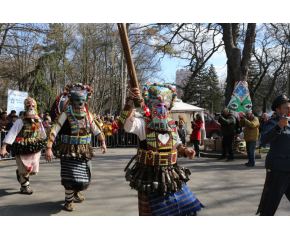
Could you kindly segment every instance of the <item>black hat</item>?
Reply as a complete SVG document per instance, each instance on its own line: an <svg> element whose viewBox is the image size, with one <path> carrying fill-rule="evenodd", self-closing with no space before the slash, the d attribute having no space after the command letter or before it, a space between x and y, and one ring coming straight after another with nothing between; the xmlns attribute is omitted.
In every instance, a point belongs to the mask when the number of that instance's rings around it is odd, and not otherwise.
<svg viewBox="0 0 290 240"><path fill-rule="evenodd" d="M275 99L272 103L271 109L274 111L276 111L276 108L281 104L286 102L287 98L288 97L284 94L280 95L276 98ZM288 102L290 102L289 96L288 98Z"/></svg>

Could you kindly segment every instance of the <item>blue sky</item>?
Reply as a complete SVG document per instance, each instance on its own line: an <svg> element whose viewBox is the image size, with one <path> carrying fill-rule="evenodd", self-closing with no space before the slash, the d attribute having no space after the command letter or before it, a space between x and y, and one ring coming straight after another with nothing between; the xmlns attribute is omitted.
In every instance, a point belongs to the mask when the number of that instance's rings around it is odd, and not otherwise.
<svg viewBox="0 0 290 240"><path fill-rule="evenodd" d="M162 74L165 79L168 79L168 83L169 82L173 83L175 80L176 71L179 69L183 69L188 63L188 61L182 60L175 58L170 58L166 56L162 59L161 60ZM207 62L207 66L211 65L212 63L215 67L219 77L220 82L221 81L225 81L226 77L226 63L227 59L224 50L220 50L220 51L214 54L211 59Z"/></svg>

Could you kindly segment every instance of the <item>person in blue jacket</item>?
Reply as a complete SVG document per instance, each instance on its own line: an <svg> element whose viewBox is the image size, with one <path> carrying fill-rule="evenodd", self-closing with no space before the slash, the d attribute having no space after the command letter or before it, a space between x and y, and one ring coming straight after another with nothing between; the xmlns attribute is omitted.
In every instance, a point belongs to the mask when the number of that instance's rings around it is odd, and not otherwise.
<svg viewBox="0 0 290 240"><path fill-rule="evenodd" d="M260 216L274 216L284 193L287 198L290 202L290 124L288 117L284 117L286 112L286 105L287 95L279 95L273 102L271 107L274 112L275 110L276 116L269 120L265 123L264 128L261 134L261 144L266 144L270 143L270 149L267 155L265 162L265 168L269 170L270 168L270 173L266 188L265 196L262 205L261 209ZM290 100L288 96L288 109L287 113L290 113ZM284 130L284 126L286 126L286 130Z"/></svg>

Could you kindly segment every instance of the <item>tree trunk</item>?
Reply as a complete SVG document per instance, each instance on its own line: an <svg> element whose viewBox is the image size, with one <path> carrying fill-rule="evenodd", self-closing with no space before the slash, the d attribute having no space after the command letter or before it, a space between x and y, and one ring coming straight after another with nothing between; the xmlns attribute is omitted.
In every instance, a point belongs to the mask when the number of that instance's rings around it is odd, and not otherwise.
<svg viewBox="0 0 290 240"><path fill-rule="evenodd" d="M241 50L237 47L238 40L238 36L239 24L235 23L226 23L221 25L223 29L223 38L225 46L225 49L228 60L228 76L226 80L227 84L225 96L225 105L227 106L231 98L232 93L234 89L235 82L240 81L247 81L249 65L251 59L251 55L253 43L255 38L255 31L256 23L249 23L247 26L246 38L245 39L243 51L243 55L241 55Z"/></svg>
<svg viewBox="0 0 290 240"><path fill-rule="evenodd" d="M225 99L225 106L227 106L231 98L235 83L235 82L232 70L229 66L229 64L227 64L227 77L226 81L227 85L226 83Z"/></svg>

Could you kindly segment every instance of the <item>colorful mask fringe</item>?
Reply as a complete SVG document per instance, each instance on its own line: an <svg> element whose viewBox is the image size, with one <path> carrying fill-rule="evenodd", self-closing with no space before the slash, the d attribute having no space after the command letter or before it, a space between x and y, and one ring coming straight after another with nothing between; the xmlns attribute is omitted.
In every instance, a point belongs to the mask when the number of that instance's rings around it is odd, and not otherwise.
<svg viewBox="0 0 290 240"><path fill-rule="evenodd" d="M144 109L146 117L151 116L152 122L147 126L151 129L163 131L172 131L171 127L168 124L168 113L172 108L177 97L176 91L171 85L167 84L150 83L146 83L144 86L142 95L144 102L146 106Z"/></svg>
<svg viewBox="0 0 290 240"><path fill-rule="evenodd" d="M25 118L29 118L38 120L39 119L37 109L37 104L34 98L29 97L24 100L25 114L26 112Z"/></svg>
<svg viewBox="0 0 290 240"><path fill-rule="evenodd" d="M64 92L64 95L66 95L69 97L71 106L72 106L73 111L74 115L79 116L86 116L87 114L87 109L86 105L87 103L91 98L92 93L94 93L94 92L91 87L87 86L89 85L84 85L80 83L71 83L66 85L66 92Z"/></svg>
<svg viewBox="0 0 290 240"><path fill-rule="evenodd" d="M174 103L177 97L176 89L173 88L172 85L168 84L151 83L146 83L143 88L142 96L144 100L146 106L149 106L149 100L150 98L149 93L149 89L153 86L165 87L169 88L172 92L173 96L170 108L168 109L169 111L174 107Z"/></svg>

